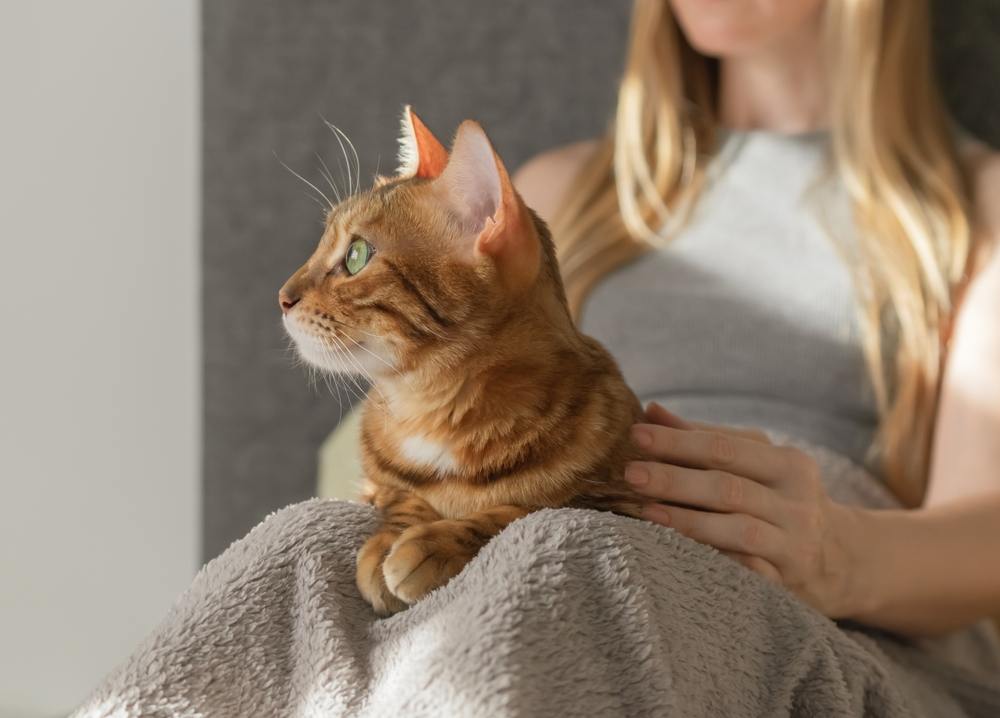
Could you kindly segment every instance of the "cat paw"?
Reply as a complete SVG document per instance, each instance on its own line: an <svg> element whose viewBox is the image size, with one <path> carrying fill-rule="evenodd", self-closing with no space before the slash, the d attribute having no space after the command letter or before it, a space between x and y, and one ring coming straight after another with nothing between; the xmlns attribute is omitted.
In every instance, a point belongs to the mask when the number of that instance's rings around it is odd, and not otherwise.
<svg viewBox="0 0 1000 718"><path fill-rule="evenodd" d="M465 546L458 541L454 531L450 531L445 520L433 523L415 526L404 531L393 545L382 566L385 582L389 590L394 596L408 604L415 603L433 590L443 585L460 572L472 557Z"/></svg>
<svg viewBox="0 0 1000 718"><path fill-rule="evenodd" d="M357 561L356 584L361 594L379 616L388 616L405 609L407 605L393 594L387 587L382 568L385 558L397 536L397 534L379 533L367 541L358 553Z"/></svg>

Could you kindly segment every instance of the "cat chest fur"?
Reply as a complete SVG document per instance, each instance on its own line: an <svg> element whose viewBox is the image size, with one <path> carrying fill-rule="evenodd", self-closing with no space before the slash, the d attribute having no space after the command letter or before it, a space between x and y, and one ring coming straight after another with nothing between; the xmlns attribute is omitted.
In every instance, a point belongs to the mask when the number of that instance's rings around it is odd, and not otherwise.
<svg viewBox="0 0 1000 718"><path fill-rule="evenodd" d="M459 467L452 451L445 443L433 440L422 434L416 433L403 437L399 444L399 450L401 457L412 464L440 474L442 478L452 473Z"/></svg>
<svg viewBox="0 0 1000 718"><path fill-rule="evenodd" d="M493 471L486 469L477 461L462 461L469 451L418 432L396 434L379 421L370 423L362 435L362 458L367 481L372 486L384 486L402 489L415 493L427 502L445 518L456 518L502 505L557 506L564 504L574 493L574 478L562 470L556 469L540 455L524 461L501 461L502 467Z"/></svg>

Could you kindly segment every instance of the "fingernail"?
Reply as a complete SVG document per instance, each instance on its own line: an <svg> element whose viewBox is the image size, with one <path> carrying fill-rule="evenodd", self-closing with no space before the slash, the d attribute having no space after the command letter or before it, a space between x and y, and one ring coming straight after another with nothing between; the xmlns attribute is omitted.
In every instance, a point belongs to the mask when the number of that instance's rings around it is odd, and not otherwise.
<svg viewBox="0 0 1000 718"><path fill-rule="evenodd" d="M633 463L627 466L625 474L625 479L634 486L642 486L647 484L650 478L647 470L639 465Z"/></svg>
<svg viewBox="0 0 1000 718"><path fill-rule="evenodd" d="M648 430L642 429L637 427L633 427L632 432L632 437L635 444L642 448L649 448L652 444L652 436Z"/></svg>

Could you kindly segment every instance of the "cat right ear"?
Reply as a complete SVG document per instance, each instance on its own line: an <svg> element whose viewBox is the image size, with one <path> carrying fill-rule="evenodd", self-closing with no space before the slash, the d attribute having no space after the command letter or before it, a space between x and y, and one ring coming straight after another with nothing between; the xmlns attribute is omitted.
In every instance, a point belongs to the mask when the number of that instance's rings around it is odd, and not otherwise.
<svg viewBox="0 0 1000 718"><path fill-rule="evenodd" d="M443 171L448 162L448 153L446 149L412 110L411 106L405 105L401 121L401 127L398 177L406 179L417 177L431 179L438 177Z"/></svg>
<svg viewBox="0 0 1000 718"><path fill-rule="evenodd" d="M488 257L493 261L508 289L528 287L537 276L541 261L541 245L532 215L518 195L502 162L479 123L468 120L461 124L456 134L447 168L434 183L435 193L458 222L464 241L461 251L469 259Z"/></svg>

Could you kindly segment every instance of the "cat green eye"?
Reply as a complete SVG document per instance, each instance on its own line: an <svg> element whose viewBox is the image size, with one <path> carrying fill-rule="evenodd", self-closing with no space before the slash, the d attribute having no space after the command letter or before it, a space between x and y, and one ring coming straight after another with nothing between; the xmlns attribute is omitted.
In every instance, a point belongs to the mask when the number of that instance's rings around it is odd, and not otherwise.
<svg viewBox="0 0 1000 718"><path fill-rule="evenodd" d="M362 239L355 239L350 243L345 256L344 265L349 275L354 275L361 271L367 265L373 254L373 250L370 244L366 241Z"/></svg>

